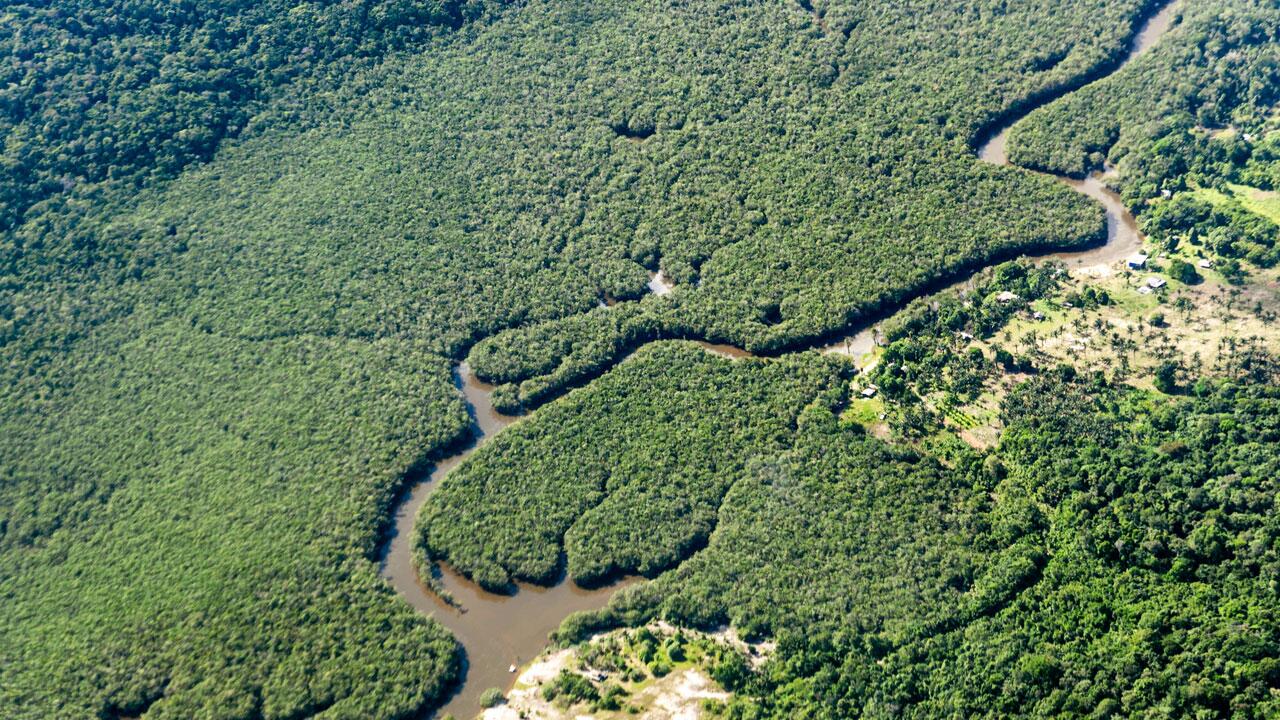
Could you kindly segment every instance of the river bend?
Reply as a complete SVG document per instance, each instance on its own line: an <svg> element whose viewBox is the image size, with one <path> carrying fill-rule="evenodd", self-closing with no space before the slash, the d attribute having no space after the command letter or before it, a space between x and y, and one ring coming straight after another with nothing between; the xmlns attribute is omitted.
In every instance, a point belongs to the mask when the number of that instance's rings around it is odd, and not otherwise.
<svg viewBox="0 0 1280 720"><path fill-rule="evenodd" d="M462 720L473 717L480 711L479 696L488 687L508 690L515 677L508 668L529 662L546 646L548 635L572 612L600 608L629 579L605 588L587 590L567 579L550 588L521 584L513 596L489 593L443 564L434 569L434 580L452 596L456 604L450 606L419 580L412 561L412 531L418 511L448 472L516 418L496 412L491 401L492 388L477 379L464 362L455 369L455 380L466 401L473 423L473 441L457 453L438 462L426 478L414 478L395 510L394 525L383 549L381 574L418 611L435 618L455 635L466 652L465 677L451 699L436 711L439 715L452 714ZM1103 174L1096 173L1084 179L1052 176L1103 205L1106 211L1107 242L1093 249L1034 256L1060 260L1073 267L1108 266L1141 248L1143 240L1137 224L1116 193L1105 187ZM1131 41L1129 52L1113 73L1152 47L1171 28L1175 2L1169 2L1148 18ZM1025 116L1025 112L993 132L977 151L978 159L991 164L1011 167L1005 149L1010 128ZM867 326L821 349L825 352L838 352L860 358L875 347L875 326ZM701 343L707 351L729 357L750 357L748 352L731 346ZM669 294L673 287L658 275L649 284L655 294ZM1060 95L1047 99L1041 106L1058 99Z"/></svg>

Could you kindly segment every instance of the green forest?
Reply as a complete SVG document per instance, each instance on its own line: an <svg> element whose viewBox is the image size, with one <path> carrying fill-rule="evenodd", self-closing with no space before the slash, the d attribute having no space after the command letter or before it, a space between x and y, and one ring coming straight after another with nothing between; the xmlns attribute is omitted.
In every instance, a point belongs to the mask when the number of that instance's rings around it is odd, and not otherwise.
<svg viewBox="0 0 1280 720"><path fill-rule="evenodd" d="M1220 3L1185 3L1177 7L1178 32L1171 33L1158 52L1150 53L1119 72L1030 114L1010 135L1010 157L1016 164L1077 176L1110 164L1120 170L1113 180L1129 206L1144 220L1143 230L1173 252L1183 240L1187 245L1202 246L1234 268L1241 260L1260 267L1273 267L1279 258L1280 226L1274 216L1258 215L1230 197L1212 204L1196 190L1224 190L1233 184L1268 192L1276 189L1280 116L1275 113L1280 97L1280 8L1264 0L1234 0Z"/></svg>
<svg viewBox="0 0 1280 720"><path fill-rule="evenodd" d="M623 597L605 617L578 618L566 632L614 622L632 622L655 615L696 625L730 620L737 628L778 637L778 657L765 672L746 678L736 717L1274 717L1277 706L1277 569L1275 391L1223 386L1176 405L1117 388L1049 377L1026 384L1003 408L1009 425L998 453L955 459L947 466L925 456L896 453L825 411L810 412L792 449L755 467L724 497L718 530L707 549L668 575Z"/></svg>
<svg viewBox="0 0 1280 720"><path fill-rule="evenodd" d="M844 393L840 363L802 357L778 361L732 361L712 356L694 345L652 344L606 377L506 430L450 476L417 523L429 555L440 557L486 586L501 590L514 579L549 582L557 572L563 545L572 578L589 585L619 574L652 574L671 566L707 542L723 495L753 457L773 454L792 443L796 424L812 406L837 403Z"/></svg>
<svg viewBox="0 0 1280 720"><path fill-rule="evenodd" d="M422 525L429 549L486 583L547 573L563 551L571 575L590 582L603 570L658 577L624 592L604 611L571 617L559 633L570 642L598 629L659 619L694 628L730 624L748 636L778 639L778 656L763 671L741 676L729 717L1147 716L1267 718L1277 712L1280 531L1276 521L1278 450L1276 388L1201 380L1191 395L1163 396L1054 368L1023 384L1002 403L1003 439L997 451L983 454L962 446L894 447L840 416L850 401L847 382L804 384L816 392L806 404L771 408L769 414L793 425L777 445L755 439L745 446L729 428L751 420L738 412L751 386L724 376L797 367L847 369L849 364L808 353L773 361L720 359L687 345L645 349L597 382L554 403L475 455L447 484ZM994 300L984 309L945 304L892 330L881 388L901 377L902 393L928 389L938 376L961 388L971 360L941 347L959 326L993 336L1011 312ZM709 494L715 530L677 567L664 552L681 545L664 526L696 533L699 511L670 508L700 492ZM1029 298L1052 284L1055 272L1004 266L975 294L986 298L1013 287ZM698 422L735 412L714 444L702 446ZM637 435L688 438L677 450L631 439ZM569 418L588 418L604 431L591 443ZM658 480L672 451L680 452L680 476ZM633 532L622 562L612 539L615 532ZM542 535L545 556L529 556L530 537ZM617 502L638 492L622 480L640 482L643 501ZM701 411L692 418L677 409L691 402ZM697 372L678 371L688 362L706 366Z"/></svg>
<svg viewBox="0 0 1280 720"><path fill-rule="evenodd" d="M758 671L729 673L731 717L1273 717L1280 712L1274 387L1209 377L1174 396L1009 358L956 357L936 342L939 331L995 334L1011 311L992 299L939 316L917 299L915 319L890 327L889 359L873 375L903 436L883 439L844 417L862 381L851 362L801 351L979 269L1026 253L1095 245L1107 237L1103 209L1046 175L979 162L974 150L992 130L1034 108L1009 137L1015 164L1072 175L1115 164L1115 184L1157 248L1204 247L1242 283L1280 262L1276 219L1253 193L1280 190L1280 16L1268 0L1181 0L1173 30L1147 55L1109 76L1156 0L858 0L594 3L477 0L256 2L55 0L0 8L0 718L400 719L430 715L465 677L465 653L441 617L417 613L379 574L380 555L402 492L476 433L454 373L462 360L495 385L494 407L523 417L481 446L446 478L418 515L415 546L493 591L568 577L592 585L643 575L604 610L568 618L557 639L658 619L778 641L776 655ZM1025 381L1002 402L1003 440L987 451L954 444L911 399L931 382L960 397L999 374ZM1053 274L1015 263L983 281L1031 300L1054 284ZM763 357L729 361L687 340L731 343ZM675 284L669 296L646 292L656 271Z"/></svg>
<svg viewBox="0 0 1280 720"><path fill-rule="evenodd" d="M1260 135L1273 124L1272 114L1280 92L1280 8L1265 0L1226 0L1212 3L1185 2L1174 7L1178 29L1162 41L1158 52L1147 53L1123 70L1031 113L1011 134L1011 159L1019 165L1079 176L1108 162L1119 166L1128 198L1144 200L1185 181L1184 176L1206 162L1192 146L1209 131L1235 128L1245 135ZM1227 154L1238 157L1242 148Z"/></svg>

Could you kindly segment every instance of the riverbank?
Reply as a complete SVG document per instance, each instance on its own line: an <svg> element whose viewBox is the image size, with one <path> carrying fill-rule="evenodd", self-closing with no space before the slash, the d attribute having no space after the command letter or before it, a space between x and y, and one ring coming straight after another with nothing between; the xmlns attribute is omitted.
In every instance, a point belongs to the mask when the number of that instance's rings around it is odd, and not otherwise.
<svg viewBox="0 0 1280 720"><path fill-rule="evenodd" d="M548 651L523 668L504 702L484 711L482 720L519 720L526 717L547 720L619 720L626 717L654 720L691 720L717 716L732 695L713 676L727 677L728 668L742 662L747 666L759 665L773 651L770 644L747 644L727 627L711 633L678 628L656 621L638 629L622 629L596 635L570 648Z"/></svg>

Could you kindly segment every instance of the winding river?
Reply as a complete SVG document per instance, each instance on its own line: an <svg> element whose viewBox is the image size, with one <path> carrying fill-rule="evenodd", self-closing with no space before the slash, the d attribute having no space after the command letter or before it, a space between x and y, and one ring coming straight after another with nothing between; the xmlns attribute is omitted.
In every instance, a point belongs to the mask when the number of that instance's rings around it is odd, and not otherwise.
<svg viewBox="0 0 1280 720"><path fill-rule="evenodd" d="M1140 250L1144 240L1136 220L1124 205L1119 195L1106 186L1107 173L1096 172L1083 179L1039 173L1051 177L1100 203L1105 208L1107 236L1104 244L1084 250L1048 253L1029 257L1033 259L1055 259L1072 268L1108 267ZM1171 0L1147 18L1131 41L1127 54L1107 76L1117 71L1151 48L1172 27L1177 1ZM1032 111L1064 96L1057 95L1009 120L989 135L976 152L981 161L997 166L1012 167L1024 172L1035 172L1010 164L1007 154L1008 135L1013 126ZM825 352L836 352L849 355L857 359L874 349L876 328L873 324L821 349ZM964 285L972 280L971 276L952 286Z"/></svg>
<svg viewBox="0 0 1280 720"><path fill-rule="evenodd" d="M491 399L492 388L478 380L464 362L455 369L455 381L464 396L473 421L473 441L457 453L438 462L427 477L415 479L397 507L392 530L383 550L381 574L415 609L438 620L454 634L465 650L464 680L447 703L437 711L438 715L452 714L462 720L474 717L480 710L479 695L490 686L508 690L515 677L508 668L529 662L546 646L548 635L572 612L602 607L617 590L635 580L626 579L605 588L585 589L566 579L551 588L520 584L516 593L507 595L489 593L443 564L434 568L435 580L451 594L456 604L450 605L423 585L412 564L412 531L417 513L448 472L516 418L495 412ZM1115 193L1106 188L1101 174L1082 179L1056 178L1074 189L1100 202L1106 210L1108 240L1099 247L1079 252L1053 253L1039 257L1058 259L1073 267L1109 266L1139 249L1143 241L1136 222ZM1132 40L1129 52L1116 70L1147 50L1170 28L1174 14L1172 1L1148 19ZM875 348L874 324L820 349L825 352L837 352L860 358ZM980 160L994 165L1009 166L1005 148L1009 130L1024 114L992 133L976 152ZM700 343L709 352L728 357L750 357L750 353L732 346ZM668 294L672 287L660 276L654 276L649 287L656 294Z"/></svg>
<svg viewBox="0 0 1280 720"><path fill-rule="evenodd" d="M1132 254L1141 248L1143 239L1135 219L1124 206L1119 196L1105 186L1105 173L1095 173L1084 179L1053 176L1077 191L1101 203L1106 210L1108 235L1106 243L1096 248L1074 252L1055 253L1045 256L1061 260L1070 266L1110 265ZM1116 69L1123 67L1152 47L1170 28L1174 19L1176 2L1168 2L1145 22L1133 39L1128 53ZM1008 160L1006 148L1009 131L1021 116L998 130L978 150L978 159L994 165L1014 167Z"/></svg>
<svg viewBox="0 0 1280 720"><path fill-rule="evenodd" d="M447 703L438 710L439 716L451 713L461 720L475 716L480 710L479 695L490 686L508 690L515 676L507 668L521 665L533 659L547 645L548 635L572 612L602 607L611 595L630 580L606 588L587 590L567 580L549 588L521 583L513 596L490 593L445 565L436 564L433 578L454 598L453 606L423 585L412 563L412 533L417 513L444 476L493 435L517 419L494 411L491 399L492 387L478 380L464 362L455 368L455 381L464 395L473 423L473 440L457 453L438 462L427 477L414 483L396 510L395 524L383 557L382 574L401 595L420 612L434 617L452 632L465 650L464 680Z"/></svg>

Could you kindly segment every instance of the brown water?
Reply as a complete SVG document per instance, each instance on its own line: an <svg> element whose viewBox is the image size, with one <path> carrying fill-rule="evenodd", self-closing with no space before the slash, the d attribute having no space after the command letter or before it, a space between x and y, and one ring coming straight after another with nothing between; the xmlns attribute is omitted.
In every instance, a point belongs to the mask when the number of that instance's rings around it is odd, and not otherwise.
<svg viewBox="0 0 1280 720"><path fill-rule="evenodd" d="M1125 207L1120 197L1105 185L1106 173L1094 173L1083 180L1050 175L1079 192L1101 203L1106 211L1107 233L1106 243L1098 247L1082 251L1052 253L1042 257L1057 259L1076 267L1112 264L1140 250L1143 242L1143 237L1133 216ZM1169 2L1145 22L1131 42L1129 52L1117 69L1126 65L1151 48L1172 27L1176 2ZM980 147L977 154L980 160L994 165L1014 167L1007 158L1007 143L1009 131L1024 115L1010 121Z"/></svg>
<svg viewBox="0 0 1280 720"><path fill-rule="evenodd" d="M753 358L757 356L749 351L733 345L712 343L704 341L697 341L696 344L707 352L728 359L734 359Z"/></svg>
<svg viewBox="0 0 1280 720"><path fill-rule="evenodd" d="M521 583L513 596L490 593L441 563L435 568L434 577L452 597L455 605L451 605L421 583L412 564L412 533L417 512L447 474L493 435L517 419L495 411L490 399L493 387L479 381L464 363L454 373L473 417L476 439L457 453L438 462L428 477L411 487L405 500L397 508L394 528L383 558L382 575L416 610L433 617L452 632L465 649L466 662L464 680L448 703L436 712L437 718L450 713L461 719L471 718L480 712L479 695L492 686L508 691L516 676L508 668L525 664L545 648L549 636L571 612L602 608L614 592L634 580L628 579L604 588L587 590L567 580L549 588Z"/></svg>
<svg viewBox="0 0 1280 720"><path fill-rule="evenodd" d="M1053 259L1075 268L1103 266L1108 267L1139 251L1143 247L1144 238L1136 220L1124 205L1119 195L1106 186L1107 172L1095 172L1086 178L1078 179L1041 173L1054 178L1100 203L1106 211L1107 238L1104 244L1087 250L1056 252L1030 257L1034 259ZM1177 2L1168 2L1156 13L1146 20L1132 40L1128 53L1116 70L1123 67L1155 45L1172 27ZM984 162L995 165L1016 168L1023 172L1034 172L1009 163L1007 152L1008 137L1011 127L1023 118L1025 114L1010 120L996 131L977 151L978 158ZM848 336L821 348L821 352L845 354L857 361L876 347L877 326L863 328ZM948 290L971 282L971 277L958 282Z"/></svg>
<svg viewBox="0 0 1280 720"><path fill-rule="evenodd" d="M588 590L566 580L550 588L521 584L513 596L489 593L441 563L434 568L434 578L453 598L454 606L423 586L413 567L411 555L412 530L417 513L448 472L492 436L517 419L494 411L491 399L492 387L478 381L464 362L455 374L475 423L475 442L437 464L428 478L415 484L397 509L394 528L384 554L382 575L418 611L433 617L450 630L464 647L467 660L464 680L450 701L434 714L452 714L460 718L472 718L480 712L479 695L490 686L509 690L516 676L508 668L528 662L544 649L549 635L571 612L601 608L615 592L635 579L627 579L606 588ZM1052 253L1038 257L1060 260L1076 267L1112 264L1140 249L1143 239L1135 220L1117 195L1103 184L1105 175L1096 173L1082 180L1052 176L1102 204L1107 212L1107 243L1085 251ZM1120 68L1149 49L1170 29L1174 13L1172 1L1149 19L1135 37ZM876 347L877 329L873 324L819 349L823 352L845 354L857 361ZM1021 117L1000 128L978 149L978 157L986 163L1011 167L1006 154L1008 131ZM736 346L703 342L698 344L710 353L734 359L754 356ZM675 288L661 273L653 273L648 286L655 295L669 295ZM971 283L972 277L957 282L953 287Z"/></svg>

